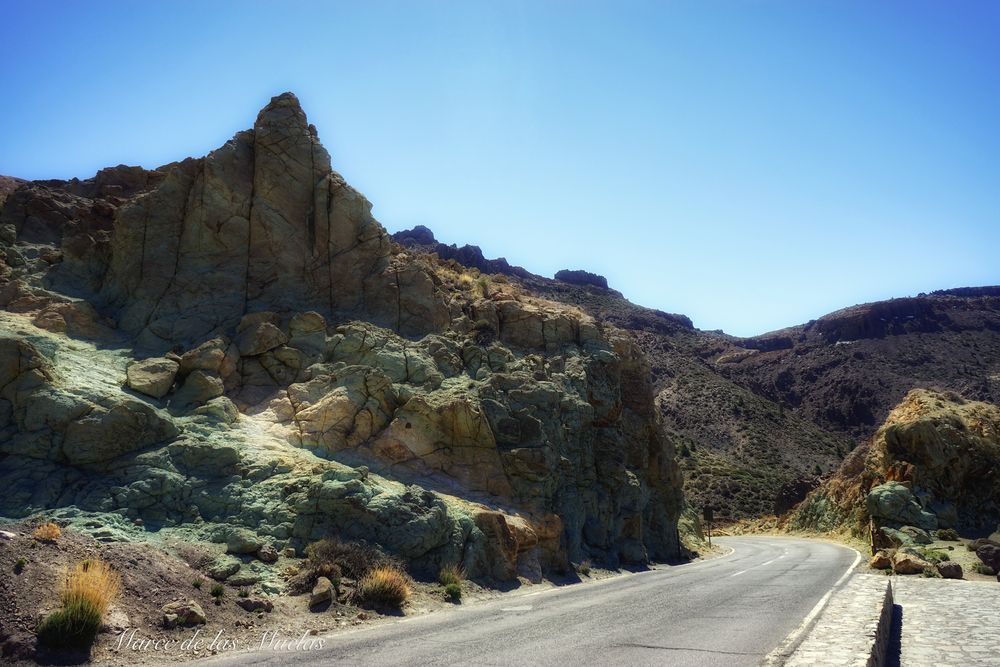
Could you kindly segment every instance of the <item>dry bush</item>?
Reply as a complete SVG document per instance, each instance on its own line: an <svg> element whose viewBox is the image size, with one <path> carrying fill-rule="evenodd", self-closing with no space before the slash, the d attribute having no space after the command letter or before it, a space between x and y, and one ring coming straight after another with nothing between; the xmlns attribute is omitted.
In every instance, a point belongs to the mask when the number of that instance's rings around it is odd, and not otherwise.
<svg viewBox="0 0 1000 667"><path fill-rule="evenodd" d="M360 605L379 608L400 608L409 598L411 591L408 577L400 569L390 566L376 567L361 578L354 593L355 598Z"/></svg>
<svg viewBox="0 0 1000 667"><path fill-rule="evenodd" d="M334 538L329 538L310 544L305 551L310 564L320 565L326 563L336 564L340 568L344 575L357 579L362 577L370 571L379 567L394 567L402 570L401 564L398 560L388 555L377 547L362 541L350 541L344 542Z"/></svg>
<svg viewBox="0 0 1000 667"><path fill-rule="evenodd" d="M335 538L329 538L310 544L306 549L307 560L292 577L288 582L288 590L293 593L302 593L310 591L319 576L325 576L338 586L343 574L358 580L377 567L390 567L402 570L401 563L374 546L364 542L343 542Z"/></svg>
<svg viewBox="0 0 1000 667"><path fill-rule="evenodd" d="M91 644L100 628L102 619L112 603L121 593L121 577L105 562L98 560L84 561L67 573L61 597L62 608L48 616L38 627L37 634L40 644L56 648L82 648Z"/></svg>
<svg viewBox="0 0 1000 667"><path fill-rule="evenodd" d="M62 530L56 523L48 522L37 527L33 533L33 537L37 540L47 542L56 542L61 536Z"/></svg>

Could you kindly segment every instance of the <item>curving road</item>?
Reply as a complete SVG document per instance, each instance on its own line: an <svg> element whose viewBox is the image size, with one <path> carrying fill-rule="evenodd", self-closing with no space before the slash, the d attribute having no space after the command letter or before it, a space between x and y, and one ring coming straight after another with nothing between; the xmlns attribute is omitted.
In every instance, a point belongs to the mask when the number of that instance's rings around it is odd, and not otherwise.
<svg viewBox="0 0 1000 667"><path fill-rule="evenodd" d="M504 598L327 637L324 649L312 652L243 654L217 660L214 664L351 665L626 665L715 666L756 665L798 627L855 561L855 551L825 542L771 537L719 537L718 542L734 550L728 556L681 566L664 566L638 574Z"/></svg>

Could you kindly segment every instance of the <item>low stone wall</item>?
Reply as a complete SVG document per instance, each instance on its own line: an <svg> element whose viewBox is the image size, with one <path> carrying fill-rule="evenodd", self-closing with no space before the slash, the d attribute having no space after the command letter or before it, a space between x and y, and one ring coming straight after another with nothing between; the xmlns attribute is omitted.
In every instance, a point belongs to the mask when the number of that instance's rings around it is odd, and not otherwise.
<svg viewBox="0 0 1000 667"><path fill-rule="evenodd" d="M893 590L888 578L883 575L854 575L843 588L833 594L813 628L784 664L788 667L838 666L879 667L885 664L891 632L893 608Z"/></svg>

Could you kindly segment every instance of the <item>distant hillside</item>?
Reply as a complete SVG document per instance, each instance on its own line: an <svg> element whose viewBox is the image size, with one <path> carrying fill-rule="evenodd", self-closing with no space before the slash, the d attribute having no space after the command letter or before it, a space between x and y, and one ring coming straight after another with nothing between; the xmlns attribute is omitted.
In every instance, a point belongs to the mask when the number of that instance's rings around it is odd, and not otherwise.
<svg viewBox="0 0 1000 667"><path fill-rule="evenodd" d="M684 476L685 498L694 506L714 505L718 517L729 519L788 511L837 467L848 453L873 434L892 408L913 388L928 387L954 391L969 399L1000 403L1000 287L963 288L847 308L805 324L749 339L695 329L688 317L635 305L614 289L547 278L517 270L500 272L533 294L579 307L597 319L630 331L649 360L665 434L676 443ZM476 246L446 246L449 258L459 262L471 247L478 260L471 266L488 271L495 268ZM411 242L412 232L400 232L393 237L410 248L432 251L430 245Z"/></svg>

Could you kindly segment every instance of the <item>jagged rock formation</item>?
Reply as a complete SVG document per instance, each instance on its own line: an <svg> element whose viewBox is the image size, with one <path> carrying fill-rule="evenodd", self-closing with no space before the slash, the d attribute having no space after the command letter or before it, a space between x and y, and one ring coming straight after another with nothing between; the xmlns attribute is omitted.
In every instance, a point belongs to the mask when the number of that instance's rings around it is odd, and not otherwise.
<svg viewBox="0 0 1000 667"><path fill-rule="evenodd" d="M597 287L604 289L608 289L608 284L607 279L603 276L583 270L574 270L564 269L557 272L554 276L556 280L578 285L587 285Z"/></svg>
<svg viewBox="0 0 1000 667"><path fill-rule="evenodd" d="M458 246L454 244L448 245L438 242L431 230L424 225L418 225L411 229L398 232L392 235L393 240L406 247L436 254L442 260L452 260L468 268L473 268L485 273L524 277L530 275L524 268L510 265L505 258L486 259L480 247L473 245Z"/></svg>
<svg viewBox="0 0 1000 667"><path fill-rule="evenodd" d="M790 524L795 527L829 530L845 527L867 538L870 518L892 540L905 541L907 532L919 535L917 529L958 528L968 534L988 534L996 530L1000 516L1000 407L992 404L965 400L955 394L914 389L889 415L886 421L869 443L852 453L835 475L814 491L792 514Z"/></svg>
<svg viewBox="0 0 1000 667"><path fill-rule="evenodd" d="M514 285L478 280L457 263L402 250L370 214L371 205L336 173L294 96L283 94L262 109L254 126L210 154L150 171L117 166L88 181L21 183L3 205L0 274L0 480L9 490L0 501L0 514L20 516L38 510L72 506L74 512L113 512L152 526L204 524L204 535L225 540L215 525L244 525L281 544L297 546L331 533L375 541L430 571L446 562L461 562L470 574L511 580L589 557L615 563L677 556L681 484L672 444L658 427L647 363L630 337L574 308L535 297Z"/></svg>

